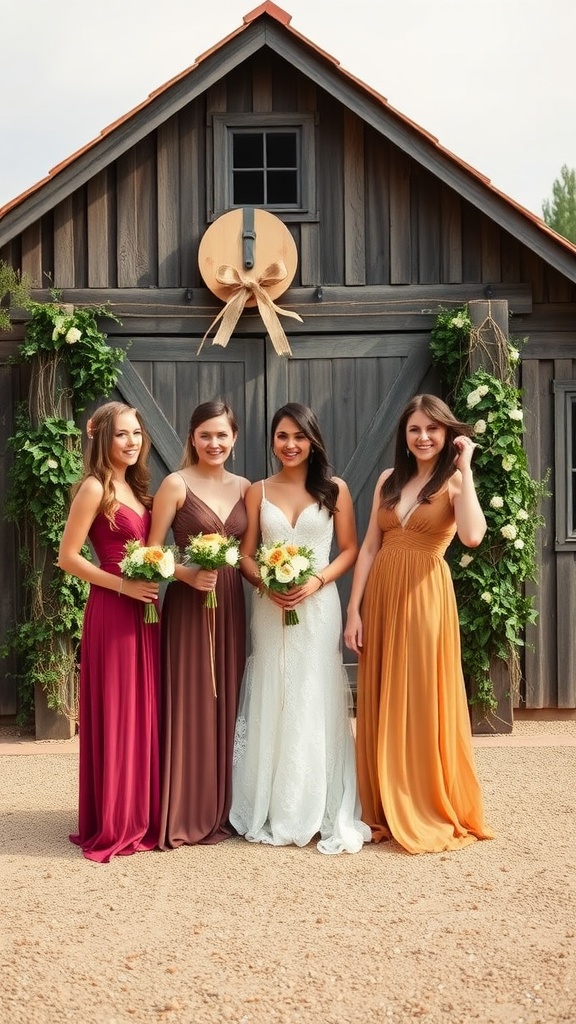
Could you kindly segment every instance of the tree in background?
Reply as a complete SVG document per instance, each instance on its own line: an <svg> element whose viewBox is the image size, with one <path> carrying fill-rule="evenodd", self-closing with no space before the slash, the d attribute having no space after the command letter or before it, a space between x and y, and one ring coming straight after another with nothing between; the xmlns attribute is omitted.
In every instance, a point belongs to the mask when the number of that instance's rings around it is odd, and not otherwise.
<svg viewBox="0 0 576 1024"><path fill-rule="evenodd" d="M543 204L543 218L547 225L571 242L576 244L576 169L569 169L567 165L562 165L560 177L554 181L552 188L552 200L545 200Z"/></svg>

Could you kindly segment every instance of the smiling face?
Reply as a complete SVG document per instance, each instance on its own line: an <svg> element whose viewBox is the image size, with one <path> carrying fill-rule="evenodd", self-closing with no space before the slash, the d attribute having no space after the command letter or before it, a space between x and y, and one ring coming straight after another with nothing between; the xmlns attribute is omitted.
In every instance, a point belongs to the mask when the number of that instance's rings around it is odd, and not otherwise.
<svg viewBox="0 0 576 1024"><path fill-rule="evenodd" d="M273 451L285 467L297 466L308 461L312 446L310 440L294 420L289 417L283 417L279 422L273 436Z"/></svg>
<svg viewBox="0 0 576 1024"><path fill-rule="evenodd" d="M142 450L143 438L142 429L136 415L133 411L126 411L116 415L114 419L114 428L109 455L111 465L116 469L124 473L127 468L136 464Z"/></svg>
<svg viewBox="0 0 576 1024"><path fill-rule="evenodd" d="M199 463L213 467L223 465L229 457L237 435L233 430L227 416L221 415L204 421L195 429L192 438Z"/></svg>
<svg viewBox="0 0 576 1024"><path fill-rule="evenodd" d="M428 416L423 409L419 409L410 416L406 425L406 443L409 450L419 463L432 463L437 459L446 442L447 431L445 427Z"/></svg>

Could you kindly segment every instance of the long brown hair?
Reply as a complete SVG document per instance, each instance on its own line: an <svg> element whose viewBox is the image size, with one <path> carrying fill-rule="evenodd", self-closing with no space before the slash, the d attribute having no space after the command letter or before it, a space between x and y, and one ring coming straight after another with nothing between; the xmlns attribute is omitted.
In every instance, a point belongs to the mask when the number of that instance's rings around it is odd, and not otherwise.
<svg viewBox="0 0 576 1024"><path fill-rule="evenodd" d="M220 416L226 416L233 434L238 434L238 423L232 409L225 402L218 400L203 403L196 407L192 414L189 427L187 440L180 469L199 464L198 454L193 443L193 436L196 430L206 421Z"/></svg>
<svg viewBox="0 0 576 1024"><path fill-rule="evenodd" d="M126 480L139 501L148 509L152 507L152 498L149 494L150 474L147 463L150 449L150 439L138 410L120 402L112 401L98 407L88 422L88 431L89 443L85 455L85 477L93 476L100 481L103 487L103 494L100 510L113 525L115 521L115 513L118 505L112 480L113 468L109 457L116 428L116 420L119 415L132 412L136 417L142 432L142 446L136 463L126 469Z"/></svg>
<svg viewBox="0 0 576 1024"><path fill-rule="evenodd" d="M381 493L382 506L393 509L398 503L402 489L417 472L416 461L407 446L406 431L408 421L413 414L421 410L433 421L446 429L446 438L444 446L439 454L432 476L426 483L418 495L418 501L428 503L431 497L439 491L455 471L456 450L453 445L454 438L459 435L472 436L472 430L469 425L459 422L445 403L435 395L421 394L413 397L402 412L397 428L394 465L393 470L382 486Z"/></svg>
<svg viewBox="0 0 576 1024"><path fill-rule="evenodd" d="M273 448L274 438L279 422L285 417L292 419L310 442L312 446L310 459L307 466L307 473L305 485L306 489L318 502L320 508L324 506L332 516L337 510L336 503L338 498L339 488L332 478L331 467L328 461L325 444L316 415L311 409L299 403L287 403L274 414L271 425L271 447Z"/></svg>

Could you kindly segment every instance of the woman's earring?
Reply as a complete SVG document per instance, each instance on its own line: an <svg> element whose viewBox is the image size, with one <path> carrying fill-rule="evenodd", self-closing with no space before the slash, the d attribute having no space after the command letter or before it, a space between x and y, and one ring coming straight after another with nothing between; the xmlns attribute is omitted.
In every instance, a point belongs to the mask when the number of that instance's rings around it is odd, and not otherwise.
<svg viewBox="0 0 576 1024"><path fill-rule="evenodd" d="M231 455L232 453L232 461L234 465L235 463L235 445L233 445Z"/></svg>
<svg viewBox="0 0 576 1024"><path fill-rule="evenodd" d="M312 447L310 451L309 460L309 462L310 464L313 460L314 456L314 448Z"/></svg>
<svg viewBox="0 0 576 1024"><path fill-rule="evenodd" d="M409 448L406 448L406 456L409 457L410 457L410 452Z"/></svg>

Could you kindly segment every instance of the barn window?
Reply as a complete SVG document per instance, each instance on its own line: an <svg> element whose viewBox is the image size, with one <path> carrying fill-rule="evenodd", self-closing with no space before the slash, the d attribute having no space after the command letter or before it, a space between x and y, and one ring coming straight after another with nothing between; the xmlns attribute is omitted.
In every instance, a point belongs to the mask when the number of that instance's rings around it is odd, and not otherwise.
<svg viewBox="0 0 576 1024"><path fill-rule="evenodd" d="M213 197L209 197L209 208L213 209L213 218L230 209L247 206L263 208L279 214L285 220L311 221L317 219L315 195L315 115L266 114L214 114L212 120L213 131L212 168L207 181L212 185Z"/></svg>
<svg viewBox="0 0 576 1024"><path fill-rule="evenodd" d="M556 512L556 549L561 550L576 550L576 380L554 381L556 445L556 473L555 490Z"/></svg>

